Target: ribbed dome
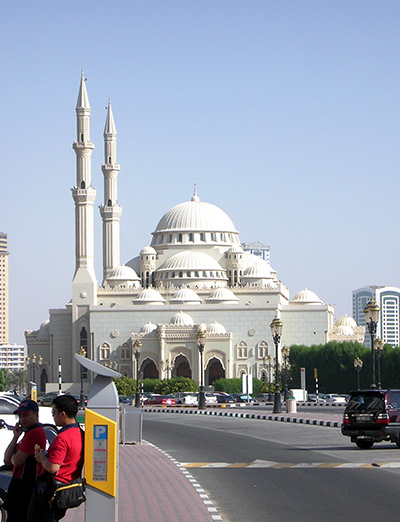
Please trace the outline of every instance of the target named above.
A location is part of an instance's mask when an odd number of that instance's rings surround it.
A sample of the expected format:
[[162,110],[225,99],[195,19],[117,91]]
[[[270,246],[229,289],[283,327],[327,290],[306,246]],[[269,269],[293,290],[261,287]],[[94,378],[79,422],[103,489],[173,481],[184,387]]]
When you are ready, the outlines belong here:
[[155,255],[157,254],[156,250],[152,247],[150,246],[146,246],[140,251],[140,255]]
[[217,261],[207,254],[195,251],[189,251],[183,251],[175,254],[165,261],[157,271],[168,270],[215,270],[220,271],[224,269],[221,266]]
[[197,294],[196,292],[188,288],[185,288],[180,290],[170,299],[170,303],[177,304],[183,303],[190,304],[199,304],[201,303],[201,299]]
[[207,328],[207,333],[211,335],[218,335],[225,334],[227,333],[225,327],[221,324],[215,321],[214,322],[210,324]]
[[353,328],[358,326],[356,322],[353,318],[348,316],[345,313],[345,315],[339,318],[335,323],[336,326],[349,326]]
[[135,302],[139,304],[162,304],[166,301],[165,300],[158,291],[155,290],[150,288],[149,288],[142,290],[137,296],[134,301]]
[[295,295],[291,302],[293,304],[304,304],[319,305],[324,304],[322,300],[312,291],[306,288],[301,291]]
[[142,326],[139,332],[145,335],[150,333],[157,329],[157,326],[151,322],[149,320],[149,322]]
[[112,274],[106,279],[110,280],[123,281],[139,281],[139,278],[136,273],[132,268],[125,265],[122,265],[113,270]]
[[231,290],[226,288],[219,288],[217,289],[211,293],[207,299],[208,302],[215,303],[220,303],[222,302],[232,304],[236,304],[239,300]]
[[171,318],[170,324],[177,326],[193,326],[194,322],[192,318],[189,314],[180,311]]
[[265,261],[260,261],[245,269],[242,278],[263,279],[269,279],[273,278],[271,271],[271,267]]
[[164,215],[159,222],[154,233],[177,231],[213,231],[238,233],[233,223],[227,214],[219,208],[209,203],[201,202],[195,191],[191,201],[182,203],[175,206]]

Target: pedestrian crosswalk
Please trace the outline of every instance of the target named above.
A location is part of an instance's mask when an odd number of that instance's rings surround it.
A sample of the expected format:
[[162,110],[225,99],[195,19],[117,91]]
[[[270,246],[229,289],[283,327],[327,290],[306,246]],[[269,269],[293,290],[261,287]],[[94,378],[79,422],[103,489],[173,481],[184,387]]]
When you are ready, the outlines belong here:
[[350,469],[354,468],[363,469],[381,468],[386,469],[390,468],[391,469],[400,468],[400,461],[375,463],[367,462],[338,462],[300,463],[277,462],[262,460],[256,460],[248,463],[242,462],[194,462],[180,463],[185,468],[204,468],[211,469],[216,468],[220,469],[245,468],[251,469],[260,468],[283,469],[302,469],[306,468],[327,469]]

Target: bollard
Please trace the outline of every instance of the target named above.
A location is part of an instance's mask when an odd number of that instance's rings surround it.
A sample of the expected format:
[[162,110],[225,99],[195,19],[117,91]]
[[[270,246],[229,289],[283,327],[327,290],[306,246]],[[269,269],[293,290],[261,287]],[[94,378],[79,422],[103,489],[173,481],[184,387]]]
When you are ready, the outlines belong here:
[[297,403],[295,398],[293,397],[288,397],[288,399],[286,401],[286,413],[296,413],[297,411]]

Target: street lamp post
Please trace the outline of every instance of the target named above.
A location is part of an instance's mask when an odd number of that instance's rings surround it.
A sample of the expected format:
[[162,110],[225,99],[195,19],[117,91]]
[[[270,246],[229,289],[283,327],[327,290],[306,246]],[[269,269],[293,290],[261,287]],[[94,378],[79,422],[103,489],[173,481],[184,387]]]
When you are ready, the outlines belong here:
[[370,334],[371,343],[372,361],[372,381],[371,388],[376,388],[375,369],[375,354],[374,339],[376,334],[379,317],[380,308],[376,303],[375,299],[371,298],[364,309],[365,318],[367,327]]
[[284,374],[284,401],[286,401],[288,396],[287,374],[287,373],[289,366],[289,362],[290,348],[286,346],[284,346],[281,351],[282,353],[283,362]]
[[197,344],[199,352],[200,374],[199,398],[198,405],[198,409],[205,409],[205,405],[204,382],[204,373],[203,358],[204,348],[205,344],[206,332],[200,328],[199,328],[196,336],[197,340]]
[[357,356],[354,361],[354,367],[357,373],[357,388],[359,391],[360,387],[360,372],[362,368],[363,364],[363,361]]
[[279,372],[278,353],[278,349],[282,333],[283,324],[280,319],[276,316],[273,320],[270,325],[272,337],[275,345],[275,389],[274,400],[273,413],[281,413],[281,397],[279,385]]
[[[82,409],[85,405],[84,394],[84,386],[83,382],[84,368],[82,364],[80,364],[80,396],[79,405]],[[79,351],[78,354],[83,357],[86,357],[86,353],[85,349],[81,346]]]
[[384,344],[382,339],[378,338],[376,338],[374,343],[377,357],[378,367],[378,388],[381,389],[381,357],[383,350],[383,348]]
[[133,345],[134,350],[135,348],[134,354],[136,361],[136,382],[135,403],[135,407],[139,408],[140,406],[140,400],[139,379],[139,365],[140,349],[142,346],[141,340],[137,339],[136,339]]

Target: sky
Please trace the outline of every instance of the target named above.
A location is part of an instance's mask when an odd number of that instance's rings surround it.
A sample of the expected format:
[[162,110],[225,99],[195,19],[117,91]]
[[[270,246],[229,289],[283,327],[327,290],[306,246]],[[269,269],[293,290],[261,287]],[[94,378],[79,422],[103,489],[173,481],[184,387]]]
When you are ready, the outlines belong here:
[[123,210],[121,221],[121,263],[126,263],[151,241],[151,234],[164,213],[176,204],[190,200],[196,183],[199,198],[223,209],[231,218],[244,242],[260,241],[271,246],[271,263],[281,281],[289,288],[291,298],[304,287],[313,290],[324,301],[335,306],[335,318],[352,313],[352,290],[368,285],[400,286],[398,226],[399,221],[400,57],[400,3],[393,1],[195,0],[38,1],[3,2],[1,8],[0,55],[2,108],[0,138],[2,146],[0,231],[8,233],[10,310],[10,342],[24,344],[24,330],[36,330],[49,316],[49,308],[63,308],[71,298],[71,285],[75,264],[74,241],[74,205],[70,189],[76,184],[75,159],[72,143],[76,138],[75,108],[82,68],[91,105],[91,139],[97,146],[92,156],[92,184],[97,190],[95,209],[95,270],[100,283],[102,276],[101,218],[97,208],[103,201],[103,134],[107,104],[110,97],[118,133],[119,201]]

